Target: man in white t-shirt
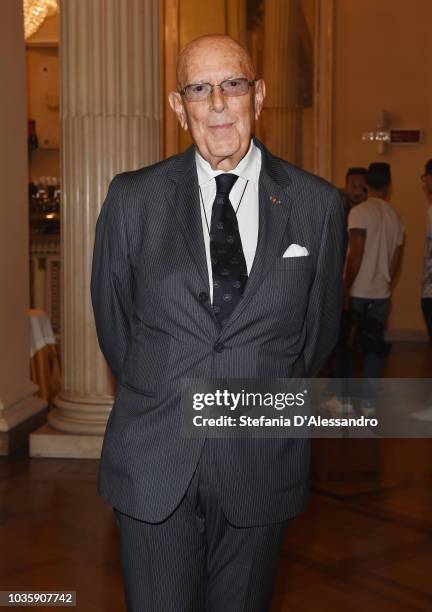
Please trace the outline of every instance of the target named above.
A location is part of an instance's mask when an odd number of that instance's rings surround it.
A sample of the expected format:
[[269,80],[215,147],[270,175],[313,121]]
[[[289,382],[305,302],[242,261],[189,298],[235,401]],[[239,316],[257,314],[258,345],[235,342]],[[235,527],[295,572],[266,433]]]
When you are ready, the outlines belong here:
[[[376,329],[384,328],[390,305],[391,289],[400,258],[404,236],[404,228],[399,216],[389,202],[391,190],[391,175],[389,163],[371,163],[365,176],[368,190],[368,199],[351,209],[348,220],[349,242],[344,278],[345,290],[345,301],[351,313],[361,316],[365,315],[379,322]],[[366,380],[379,378],[382,364],[382,355],[377,342],[376,346],[372,345],[368,348],[364,348],[364,358],[363,375]],[[366,407],[369,401],[372,411],[374,392],[374,387],[370,384],[365,387],[367,396]]]

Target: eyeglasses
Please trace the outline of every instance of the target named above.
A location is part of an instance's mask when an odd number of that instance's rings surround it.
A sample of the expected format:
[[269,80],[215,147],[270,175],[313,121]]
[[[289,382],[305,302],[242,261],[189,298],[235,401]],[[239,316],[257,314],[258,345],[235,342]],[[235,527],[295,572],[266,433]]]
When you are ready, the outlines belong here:
[[238,78],[236,79],[227,79],[216,85],[213,85],[209,83],[202,83],[190,84],[184,87],[180,92],[188,101],[192,102],[205,100],[212,94],[214,87],[219,87],[224,96],[232,97],[245,95],[248,91],[250,86],[254,85],[257,79],[249,80],[246,78]]

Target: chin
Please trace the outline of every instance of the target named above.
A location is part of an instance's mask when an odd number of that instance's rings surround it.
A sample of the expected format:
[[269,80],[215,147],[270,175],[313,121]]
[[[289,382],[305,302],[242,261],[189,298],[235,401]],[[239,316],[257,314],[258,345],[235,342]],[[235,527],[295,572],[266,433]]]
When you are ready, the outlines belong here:
[[237,153],[238,149],[236,149],[225,147],[211,147],[213,148],[209,148],[209,152],[212,158],[228,158],[233,156]]
[[210,153],[213,157],[230,157],[238,152],[241,147],[238,136],[233,138],[228,138],[221,140],[216,139],[212,139],[208,144],[208,149]]

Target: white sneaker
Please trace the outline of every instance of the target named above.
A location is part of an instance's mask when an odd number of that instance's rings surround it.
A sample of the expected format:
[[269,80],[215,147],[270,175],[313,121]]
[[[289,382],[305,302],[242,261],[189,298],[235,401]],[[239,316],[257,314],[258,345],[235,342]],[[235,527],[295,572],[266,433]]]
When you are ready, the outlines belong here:
[[423,410],[414,412],[410,415],[411,418],[418,421],[432,421],[432,407],[430,407]]
[[323,410],[329,413],[334,416],[345,416],[353,414],[354,410],[353,405],[350,399],[344,399],[343,402],[336,396],[332,396],[327,400],[322,402],[320,405]]
[[376,415],[376,406],[371,403],[367,402],[367,403],[361,405],[361,412],[364,417],[372,417]]

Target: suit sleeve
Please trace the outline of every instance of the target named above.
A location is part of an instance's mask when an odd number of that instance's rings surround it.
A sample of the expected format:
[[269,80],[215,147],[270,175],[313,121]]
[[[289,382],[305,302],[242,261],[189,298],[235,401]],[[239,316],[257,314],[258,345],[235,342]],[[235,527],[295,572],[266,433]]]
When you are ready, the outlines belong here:
[[336,344],[340,327],[343,290],[344,240],[345,228],[345,221],[343,205],[339,193],[335,192],[325,218],[315,277],[309,296],[308,308],[306,318],[307,332],[304,358],[307,375],[311,377],[316,376]]
[[117,175],[111,182],[97,221],[96,226],[91,275],[91,297],[98,339],[101,350],[113,374],[117,380],[121,379],[122,367],[130,336],[130,324],[133,300],[133,277],[130,264],[122,198],[119,179]]

